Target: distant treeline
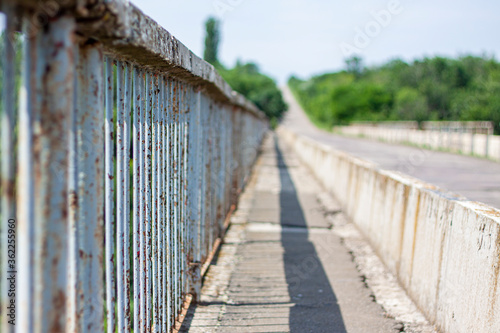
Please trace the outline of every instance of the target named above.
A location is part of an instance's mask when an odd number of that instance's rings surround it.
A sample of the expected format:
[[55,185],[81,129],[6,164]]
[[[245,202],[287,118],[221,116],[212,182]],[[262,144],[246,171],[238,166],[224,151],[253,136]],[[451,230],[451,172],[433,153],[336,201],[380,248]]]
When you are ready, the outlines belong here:
[[471,56],[466,56],[456,59],[439,57],[427,58],[409,63],[399,60],[394,60],[382,66],[365,69],[360,58],[354,57],[346,60],[346,69],[342,71],[313,77],[305,81],[292,76],[289,81],[289,86],[310,117],[318,126],[330,128],[335,125],[340,125],[355,121],[413,120],[419,121],[434,120],[486,120],[495,122],[495,133],[500,134],[500,63],[492,58]]
[[244,64],[239,62],[231,69],[227,69],[220,65],[216,67],[222,76],[230,85],[233,89],[243,95],[251,101],[261,110],[267,115],[272,122],[276,121],[282,117],[287,108],[280,91],[275,81],[269,77],[261,73],[257,65],[253,63],[248,63]]

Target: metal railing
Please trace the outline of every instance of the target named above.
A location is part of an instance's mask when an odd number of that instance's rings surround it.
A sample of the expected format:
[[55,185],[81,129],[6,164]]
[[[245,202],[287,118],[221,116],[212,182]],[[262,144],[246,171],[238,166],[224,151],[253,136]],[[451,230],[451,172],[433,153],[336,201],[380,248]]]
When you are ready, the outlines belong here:
[[428,121],[424,122],[423,121],[421,126],[423,130],[430,131],[451,132],[477,134],[494,135],[494,129],[493,122],[489,121]]
[[496,160],[500,160],[500,143],[499,136],[494,135],[494,126],[493,122],[487,121],[426,121],[420,123],[420,128],[418,122],[400,121],[382,122],[355,122],[348,126],[338,128],[342,133],[353,135],[361,135],[373,138],[378,138],[388,142],[403,143],[411,143],[435,149],[445,149],[450,151],[463,153],[485,157]]
[[365,127],[372,127],[396,129],[414,130],[418,130],[448,132],[454,132],[478,134],[494,135],[493,134],[494,127],[492,121],[424,121],[420,124],[416,121],[382,121],[378,122],[362,121],[351,122],[350,126]]
[[[268,124],[263,114],[229,87],[211,66],[196,56],[161,27],[131,4],[117,1],[53,0],[40,2],[31,0],[2,0],[1,5],[7,19],[3,63],[1,162],[2,168],[1,245],[1,301],[2,332],[168,332],[175,328],[185,302],[199,294],[203,265],[209,261],[212,251],[223,235],[231,211],[251,169]],[[22,54],[22,77],[18,97],[15,82],[15,57]],[[16,32],[21,31],[22,50],[15,49]]]

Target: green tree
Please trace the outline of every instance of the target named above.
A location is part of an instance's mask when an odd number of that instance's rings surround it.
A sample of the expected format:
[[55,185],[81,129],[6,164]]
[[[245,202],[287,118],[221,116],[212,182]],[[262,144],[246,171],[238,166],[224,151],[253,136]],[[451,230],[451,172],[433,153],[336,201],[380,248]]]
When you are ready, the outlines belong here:
[[251,101],[271,119],[280,119],[287,108],[281,93],[274,80],[259,72],[259,68],[256,64],[252,63],[243,64],[238,62],[234,68],[228,70],[220,69],[221,74],[226,81],[230,84],[233,89],[246,97]]
[[359,77],[362,75],[364,68],[363,61],[361,57],[357,56],[353,56],[345,60],[346,67],[346,71],[349,73],[353,74],[357,77]]
[[220,40],[220,29],[219,31],[220,22],[216,19],[211,17],[205,22],[206,34],[205,41],[204,58],[203,59],[217,67],[220,65],[218,58],[218,51]]

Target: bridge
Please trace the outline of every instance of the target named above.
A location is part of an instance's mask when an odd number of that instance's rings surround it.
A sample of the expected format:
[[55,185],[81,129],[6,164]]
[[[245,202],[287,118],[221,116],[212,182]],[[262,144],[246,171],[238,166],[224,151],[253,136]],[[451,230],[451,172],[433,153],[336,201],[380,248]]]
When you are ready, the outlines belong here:
[[[286,87],[283,92],[292,108],[276,131],[271,131],[263,113],[229,87],[211,65],[202,60],[134,5],[122,0],[0,0],[1,10],[6,16],[5,46],[2,62],[1,175],[1,332],[488,332],[497,332],[500,327],[500,292],[497,285],[500,268],[500,219],[497,163],[470,157],[339,136],[314,129]],[[16,59],[21,59],[21,77],[14,72]]]

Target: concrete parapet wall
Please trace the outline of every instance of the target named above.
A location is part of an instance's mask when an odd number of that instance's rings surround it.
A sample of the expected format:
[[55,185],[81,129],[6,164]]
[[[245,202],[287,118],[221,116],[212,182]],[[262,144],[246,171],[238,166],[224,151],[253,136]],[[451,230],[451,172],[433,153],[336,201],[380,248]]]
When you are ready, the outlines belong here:
[[337,197],[346,213],[363,233],[383,261],[428,319],[444,332],[500,332],[500,211],[480,203],[468,201],[463,197],[444,192],[432,185],[399,173],[380,169],[376,164],[356,158],[310,139],[296,134],[281,126],[278,130],[279,136],[293,148],[327,190]]
[[449,132],[429,131],[410,129],[361,126],[354,125],[352,126],[338,127],[337,130],[342,134],[352,136],[362,136],[370,139],[379,140],[391,143],[409,143],[436,150],[444,149],[449,151],[486,157],[500,162],[500,136],[492,135],[454,132]]

